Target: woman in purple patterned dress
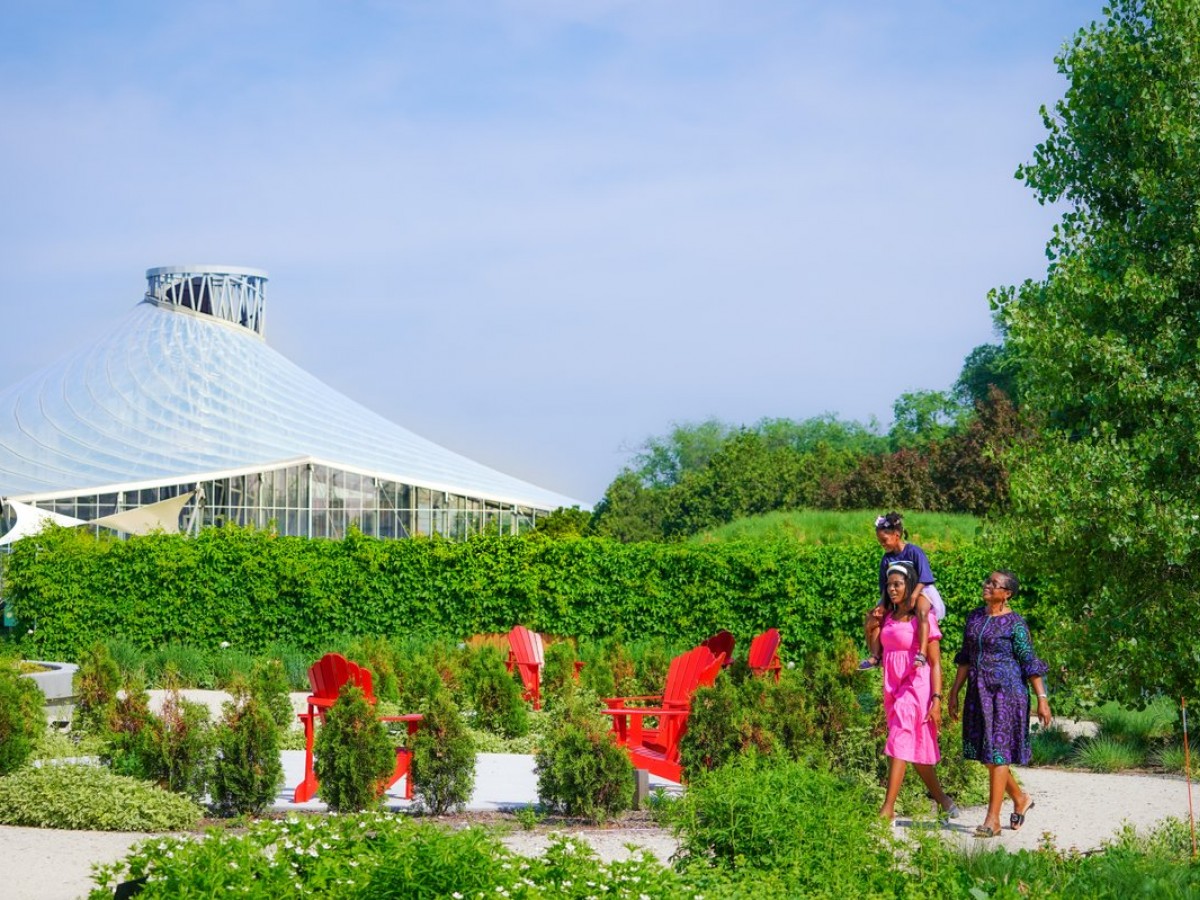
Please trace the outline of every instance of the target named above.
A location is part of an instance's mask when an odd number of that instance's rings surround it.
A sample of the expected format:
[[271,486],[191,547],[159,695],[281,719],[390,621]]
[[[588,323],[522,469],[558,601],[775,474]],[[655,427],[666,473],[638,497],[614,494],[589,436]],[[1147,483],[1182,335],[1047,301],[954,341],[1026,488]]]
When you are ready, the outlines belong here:
[[989,801],[985,822],[976,829],[976,837],[994,837],[1000,833],[1000,811],[1006,792],[1014,802],[1009,826],[1018,831],[1035,801],[1021,790],[1011,772],[1010,765],[1027,765],[1030,759],[1028,683],[1037,695],[1037,714],[1044,727],[1050,725],[1051,715],[1043,679],[1048,667],[1035,655],[1025,619],[1011,609],[1008,602],[1017,594],[1019,585],[1014,573],[1002,570],[993,572],[983,584],[983,605],[969,613],[964,629],[963,646],[954,659],[958,670],[948,698],[950,718],[957,716],[959,691],[965,683],[968,687],[962,712],[964,757],[982,762],[989,770]]

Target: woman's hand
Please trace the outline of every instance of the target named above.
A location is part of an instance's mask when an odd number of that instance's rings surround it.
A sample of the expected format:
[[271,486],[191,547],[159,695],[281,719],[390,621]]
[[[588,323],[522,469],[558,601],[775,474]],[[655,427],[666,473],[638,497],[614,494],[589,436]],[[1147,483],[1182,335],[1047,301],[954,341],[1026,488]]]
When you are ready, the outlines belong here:
[[941,698],[936,696],[931,698],[929,709],[925,720],[933,723],[935,729],[940,731],[942,721]]
[[1038,698],[1037,707],[1037,717],[1044,728],[1048,728],[1051,724],[1052,716],[1047,698],[1043,696]]
[[948,715],[949,721],[953,722],[957,720],[958,716],[958,693],[957,688],[952,688],[947,698],[948,708]]

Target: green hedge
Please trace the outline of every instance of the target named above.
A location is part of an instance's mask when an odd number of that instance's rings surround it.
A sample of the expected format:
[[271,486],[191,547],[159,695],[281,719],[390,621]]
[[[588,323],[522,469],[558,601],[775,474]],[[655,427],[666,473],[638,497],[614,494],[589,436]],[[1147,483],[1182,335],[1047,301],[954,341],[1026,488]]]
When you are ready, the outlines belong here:
[[[41,658],[72,658],[94,640],[120,637],[147,649],[175,642],[214,647],[224,642],[255,652],[278,640],[316,651],[341,634],[423,635],[459,638],[476,633],[505,631],[518,621],[548,633],[591,638],[656,636],[697,641],[724,627],[743,640],[772,625],[781,629],[788,654],[804,654],[842,634],[859,635],[864,612],[876,601],[879,548],[872,540],[852,545],[809,546],[787,541],[693,545],[483,536],[459,543],[436,539],[378,540],[354,533],[339,541],[281,537],[268,532],[226,527],[192,536],[154,535],[118,541],[58,527],[17,543],[4,565],[4,594],[28,635],[23,639]],[[975,545],[929,554],[951,614],[942,627],[953,636],[967,611],[979,602],[979,584],[993,563],[985,548]]]

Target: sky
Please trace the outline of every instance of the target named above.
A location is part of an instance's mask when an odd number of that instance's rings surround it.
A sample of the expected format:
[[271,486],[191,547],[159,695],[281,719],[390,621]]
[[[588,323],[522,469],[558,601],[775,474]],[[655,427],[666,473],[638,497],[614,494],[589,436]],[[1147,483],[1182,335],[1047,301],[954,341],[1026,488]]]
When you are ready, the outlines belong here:
[[484,463],[592,505],[645,439],[712,417],[734,424],[825,414],[886,425],[901,392],[950,388],[972,347],[995,341],[987,291],[1045,275],[1044,246],[1059,211],[1041,207],[1013,174],[1045,134],[1038,108],[1055,103],[1066,86],[1053,61],[1066,39],[1101,14],[1102,0],[737,0],[363,0],[107,2],[0,0],[0,384],[8,384],[79,346],[142,299],[147,267],[197,262],[268,269],[267,343],[332,386],[396,423]]

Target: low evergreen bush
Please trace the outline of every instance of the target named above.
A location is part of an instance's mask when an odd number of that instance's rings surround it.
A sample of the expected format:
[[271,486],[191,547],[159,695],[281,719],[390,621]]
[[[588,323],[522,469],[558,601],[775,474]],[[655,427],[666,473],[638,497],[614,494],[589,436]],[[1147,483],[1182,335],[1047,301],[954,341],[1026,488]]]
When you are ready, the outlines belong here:
[[204,811],[192,800],[166,791],[140,780],[114,774],[101,766],[49,765],[38,768],[28,768],[0,779],[0,824],[16,826],[86,830],[159,832],[192,828]]
[[204,796],[213,746],[208,707],[184,699],[177,688],[171,688],[164,699],[161,714],[152,717],[142,732],[141,750],[148,755],[144,761],[147,775],[166,789],[198,800]]
[[258,815],[271,804],[284,781],[278,737],[278,728],[265,703],[244,685],[234,684],[235,694],[233,700],[224,705],[222,720],[215,730],[214,739],[215,748],[210,781],[210,790],[214,808],[221,816]]
[[256,659],[248,671],[249,678],[248,683],[249,690],[267,710],[276,726],[281,732],[289,730],[298,720],[291,703],[286,671],[282,662],[276,658]]
[[447,687],[436,664],[434,654],[414,653],[402,657],[398,669],[398,708],[406,713],[423,711],[432,697]]
[[464,686],[475,712],[475,727],[493,731],[507,738],[519,737],[527,733],[529,728],[527,708],[516,674],[507,672],[503,656],[496,648],[484,645],[469,656],[464,670]]
[[616,744],[611,732],[611,723],[598,712],[597,699],[583,691],[569,703],[565,705],[557,719],[550,725],[541,746],[535,754],[539,801],[546,807],[595,821],[603,821],[629,809],[633,802],[634,773],[626,751]]
[[329,710],[316,736],[314,769],[320,782],[318,794],[332,812],[352,812],[379,806],[380,785],[395,769],[395,752],[391,739],[376,713],[359,688],[351,683],[343,687],[337,700]]
[[448,690],[439,687],[428,700],[423,719],[410,745],[413,754],[411,772],[417,804],[422,809],[434,815],[440,815],[462,807],[470,798],[474,787],[476,763],[476,748],[462,720],[460,712]]
[[19,769],[27,762],[47,728],[42,693],[31,679],[20,675],[8,660],[0,659],[0,776],[6,775]]
[[568,640],[560,640],[549,644],[545,647],[543,668],[541,678],[541,688],[543,699],[547,701],[571,689],[576,683],[576,662],[578,658],[574,644]]

